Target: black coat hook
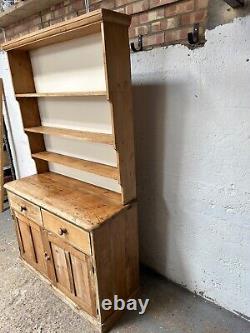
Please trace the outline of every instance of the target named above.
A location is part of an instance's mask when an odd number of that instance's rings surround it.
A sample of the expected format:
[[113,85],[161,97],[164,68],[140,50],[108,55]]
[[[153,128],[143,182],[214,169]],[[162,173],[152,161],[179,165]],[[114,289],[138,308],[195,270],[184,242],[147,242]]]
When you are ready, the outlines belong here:
[[243,7],[245,5],[245,1],[243,0],[224,0],[225,2],[233,8]]
[[138,48],[136,48],[134,43],[133,41],[130,45],[133,52],[138,52],[143,50],[143,36],[141,35],[138,36],[138,40],[137,45],[138,43]]
[[188,42],[192,45],[197,44],[199,41],[199,23],[195,23],[193,27],[193,32],[188,33]]

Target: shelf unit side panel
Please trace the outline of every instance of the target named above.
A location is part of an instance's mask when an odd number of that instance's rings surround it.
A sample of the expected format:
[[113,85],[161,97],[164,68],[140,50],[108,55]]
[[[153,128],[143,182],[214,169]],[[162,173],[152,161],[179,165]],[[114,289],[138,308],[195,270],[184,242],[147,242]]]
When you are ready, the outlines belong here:
[[[35,92],[35,87],[33,77],[32,65],[31,64],[29,52],[23,51],[14,51],[8,51],[8,57],[10,69],[12,76],[13,85],[15,94],[20,93],[27,91]],[[24,127],[40,126],[41,122],[37,100],[33,98],[28,100],[26,99],[18,100],[20,108],[23,123]],[[45,145],[44,140],[42,135],[37,136],[32,133],[29,133],[28,137],[31,153],[35,153],[45,150]],[[45,161],[39,161],[35,161],[38,174],[39,173],[48,172],[48,163]]]
[[112,105],[112,116],[115,144],[117,152],[120,177],[120,181],[122,192],[123,203],[127,203],[136,198],[135,156],[134,147],[134,126],[133,121],[132,96],[130,62],[130,57],[128,33],[128,27],[116,24],[117,23],[104,22],[102,25],[102,33],[104,52],[104,57],[107,92],[108,98]]

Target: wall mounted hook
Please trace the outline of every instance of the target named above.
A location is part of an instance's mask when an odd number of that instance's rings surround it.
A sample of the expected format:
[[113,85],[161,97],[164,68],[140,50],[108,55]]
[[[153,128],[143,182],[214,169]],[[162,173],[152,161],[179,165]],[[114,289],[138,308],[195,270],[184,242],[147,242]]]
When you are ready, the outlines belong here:
[[192,45],[197,44],[199,41],[199,23],[195,23],[193,27],[193,32],[188,33],[188,42]]
[[233,8],[243,7],[244,5],[244,0],[224,0],[225,2]]
[[136,48],[134,43],[133,41],[130,45],[133,52],[138,52],[143,50],[143,37],[142,35],[138,35],[138,42],[137,40],[138,47]]

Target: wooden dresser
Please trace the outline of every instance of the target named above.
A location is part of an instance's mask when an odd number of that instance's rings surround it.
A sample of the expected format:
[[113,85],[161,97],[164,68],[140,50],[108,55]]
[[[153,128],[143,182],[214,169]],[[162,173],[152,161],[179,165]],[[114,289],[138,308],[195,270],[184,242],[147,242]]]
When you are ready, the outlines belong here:
[[99,10],[90,13],[5,43],[2,48],[7,51],[16,97],[19,104],[25,132],[28,137],[31,153],[36,165],[37,174],[8,183],[6,187],[15,224],[21,258],[44,279],[49,283],[59,296],[90,321],[101,331],[107,331],[120,315],[122,311],[104,310],[101,305],[103,299],[113,300],[114,294],[125,300],[132,297],[137,293],[139,284],[137,212],[135,174],[133,124],[128,34],[129,16],[107,10]]

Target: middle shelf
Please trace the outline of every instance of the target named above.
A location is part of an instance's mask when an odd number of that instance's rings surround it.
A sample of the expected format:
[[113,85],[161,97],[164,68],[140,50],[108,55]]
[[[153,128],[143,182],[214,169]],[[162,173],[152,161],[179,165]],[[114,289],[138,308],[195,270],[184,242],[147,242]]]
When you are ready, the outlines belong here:
[[100,163],[86,160],[74,157],[64,155],[52,152],[46,151],[41,152],[32,154],[32,157],[36,159],[44,160],[53,163],[60,164],[66,166],[83,171],[95,174],[101,176],[113,179],[118,181],[119,179],[119,175],[118,168]]
[[61,128],[45,126],[39,126],[37,127],[25,128],[25,132],[32,133],[36,133],[55,136],[64,137],[81,140],[91,142],[113,145],[114,143],[112,134],[102,133],[93,132],[76,130]]

